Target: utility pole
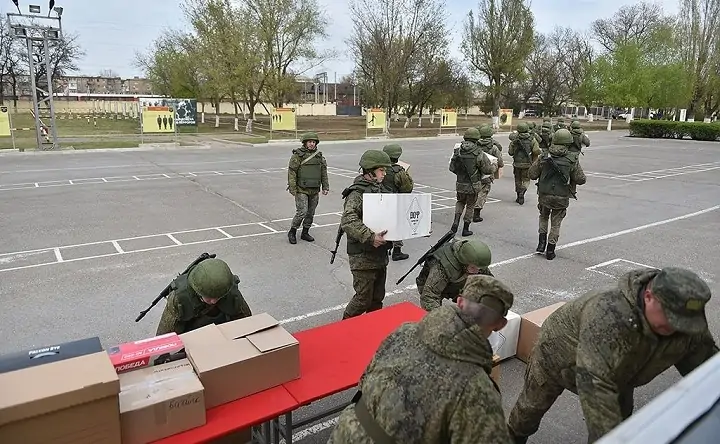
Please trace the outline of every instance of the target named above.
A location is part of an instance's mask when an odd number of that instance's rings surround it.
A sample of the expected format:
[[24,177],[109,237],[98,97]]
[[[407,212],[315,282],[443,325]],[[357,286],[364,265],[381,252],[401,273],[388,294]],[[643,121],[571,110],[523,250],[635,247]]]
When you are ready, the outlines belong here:
[[[18,9],[18,13],[7,13],[7,20],[11,38],[25,40],[28,53],[29,69],[29,74],[33,104],[33,113],[35,121],[37,146],[37,150],[55,150],[60,148],[57,133],[52,76],[52,67],[50,61],[50,42],[55,42],[63,39],[61,22],[63,7],[54,7],[55,1],[50,0],[47,17],[42,16],[40,5],[29,5],[29,14],[23,15],[17,0],[12,0]],[[36,49],[41,52],[46,73],[47,91],[37,86],[35,55]],[[41,111],[49,111],[49,125],[42,121]],[[37,99],[40,94],[44,95],[44,99]],[[51,12],[55,12],[56,17],[51,17]]]

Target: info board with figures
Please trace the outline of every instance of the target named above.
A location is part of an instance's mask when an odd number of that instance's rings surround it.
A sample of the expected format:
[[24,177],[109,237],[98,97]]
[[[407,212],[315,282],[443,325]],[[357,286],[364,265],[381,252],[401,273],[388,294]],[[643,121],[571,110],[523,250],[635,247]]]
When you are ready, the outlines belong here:
[[377,233],[387,229],[385,240],[396,241],[429,236],[431,229],[431,194],[427,193],[363,193],[363,223]]

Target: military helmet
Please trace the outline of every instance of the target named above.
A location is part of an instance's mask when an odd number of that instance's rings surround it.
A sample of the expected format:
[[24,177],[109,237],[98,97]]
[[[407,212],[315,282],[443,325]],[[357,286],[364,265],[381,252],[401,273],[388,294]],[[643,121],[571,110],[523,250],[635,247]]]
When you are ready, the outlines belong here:
[[573,137],[571,133],[566,128],[561,128],[556,131],[553,136],[553,144],[560,145],[570,145],[573,141]]
[[530,129],[531,130],[535,130],[537,126],[535,122],[529,122],[528,125]]
[[546,118],[543,118],[543,123],[550,123],[551,121],[552,120],[548,117],[544,117]]
[[383,147],[383,151],[388,154],[388,156],[392,159],[399,159],[402,154],[402,147],[398,144],[390,144]]
[[302,135],[301,140],[302,143],[305,143],[306,141],[313,140],[317,143],[319,143],[319,138],[316,132],[307,132]]
[[579,121],[577,120],[573,120],[571,124],[571,128],[576,129],[580,129],[581,127],[581,125]]
[[190,286],[199,296],[210,299],[219,299],[227,295],[235,284],[234,280],[234,276],[229,267],[224,261],[215,258],[211,258],[203,261],[193,267],[188,276],[188,282]]
[[493,136],[493,130],[491,126],[489,125],[482,125],[480,129],[480,136],[483,138],[489,138]]
[[527,123],[523,122],[522,122],[517,125],[517,129],[518,133],[525,133],[529,132],[529,126]]
[[373,170],[380,167],[388,167],[392,166],[391,160],[387,153],[383,151],[377,150],[368,150],[360,157],[359,165],[362,169],[367,170]]
[[480,133],[477,128],[468,128],[465,132],[463,138],[467,140],[478,140],[480,137]]
[[563,123],[565,122],[565,118],[563,117],[558,117],[557,119],[557,123]]
[[465,265],[474,265],[478,267],[488,267],[491,262],[491,252],[488,246],[484,242],[477,240],[469,240],[464,242],[458,251],[458,260]]

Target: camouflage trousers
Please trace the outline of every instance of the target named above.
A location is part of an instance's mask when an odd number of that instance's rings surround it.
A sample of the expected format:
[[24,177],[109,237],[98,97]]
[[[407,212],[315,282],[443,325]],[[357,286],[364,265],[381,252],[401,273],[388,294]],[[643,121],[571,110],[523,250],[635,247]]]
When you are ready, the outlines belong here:
[[[508,418],[508,427],[511,437],[518,443],[524,442],[530,436],[537,432],[543,417],[566,388],[561,383],[555,376],[565,372],[551,365],[539,347],[535,347],[529,359],[525,374],[524,386]],[[618,398],[623,419],[630,417],[633,411],[633,389],[620,392]],[[586,414],[596,414],[596,412],[582,412]]]
[[301,223],[304,228],[309,228],[312,226],[316,209],[319,202],[319,193],[310,195],[298,192],[295,196],[296,213],[291,222],[291,227],[296,229],[300,227]]
[[397,240],[399,241],[392,241],[393,248],[399,248],[403,246],[404,246],[404,244],[402,240]]
[[487,198],[492,186],[492,182],[487,183],[481,183],[481,188],[474,208],[481,210],[486,202]]
[[473,211],[473,207],[474,207],[479,194],[471,193],[462,193],[458,192],[456,195],[457,200],[455,210],[455,221],[459,223],[460,216],[464,213],[463,220],[468,223],[472,222]]
[[528,174],[529,168],[521,167],[513,167],[513,171],[515,184],[515,189],[516,193],[522,193],[526,191],[530,182],[530,179]]
[[387,267],[380,268],[382,269],[360,270],[351,270],[353,278],[353,286],[355,293],[345,309],[342,319],[346,319],[381,309],[385,295],[385,288],[387,272]]
[[559,237],[561,224],[567,213],[567,209],[552,209],[538,204],[539,213],[539,234],[548,234],[548,225],[550,225],[548,240],[548,244],[557,244]]

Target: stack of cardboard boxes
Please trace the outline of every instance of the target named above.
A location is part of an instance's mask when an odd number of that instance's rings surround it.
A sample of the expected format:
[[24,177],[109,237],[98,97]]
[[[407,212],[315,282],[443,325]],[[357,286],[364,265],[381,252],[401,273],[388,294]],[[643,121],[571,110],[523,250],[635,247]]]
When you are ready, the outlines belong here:
[[[58,444],[134,444],[150,442],[206,424],[207,409],[250,395],[300,377],[298,341],[271,316],[265,313],[218,326],[210,325],[179,336],[174,333],[103,349],[98,337],[86,339],[0,357],[0,442],[31,444],[52,442]],[[184,349],[188,357],[154,366],[153,361],[160,355],[177,353]]]

